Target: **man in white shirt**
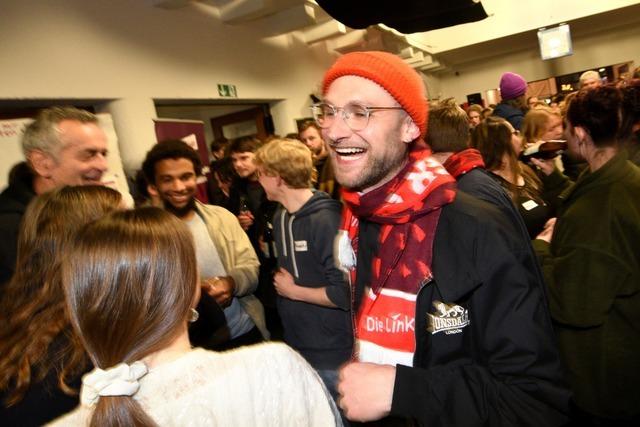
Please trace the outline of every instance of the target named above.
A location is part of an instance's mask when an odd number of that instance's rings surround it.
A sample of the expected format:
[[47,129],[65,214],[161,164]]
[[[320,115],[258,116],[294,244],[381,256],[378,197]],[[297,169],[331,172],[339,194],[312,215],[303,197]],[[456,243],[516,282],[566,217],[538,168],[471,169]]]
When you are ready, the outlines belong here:
[[[149,192],[156,193],[162,201],[165,209],[173,213],[187,223],[194,236],[203,292],[214,300],[224,311],[226,325],[216,328],[211,325],[203,325],[209,332],[203,340],[195,343],[212,349],[221,350],[259,342],[268,337],[262,305],[253,295],[257,285],[259,262],[248,238],[235,216],[222,207],[202,204],[196,200],[196,179],[201,169],[201,163],[197,153],[181,140],[167,140],[159,143],[148,152],[142,168],[149,183]],[[206,297],[202,298],[198,308],[205,311]]]

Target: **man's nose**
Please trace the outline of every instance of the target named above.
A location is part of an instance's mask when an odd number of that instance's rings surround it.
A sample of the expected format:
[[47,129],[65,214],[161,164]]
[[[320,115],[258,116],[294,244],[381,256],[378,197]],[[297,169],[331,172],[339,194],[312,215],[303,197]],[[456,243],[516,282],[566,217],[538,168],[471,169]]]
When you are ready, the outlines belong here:
[[175,179],[173,182],[173,191],[181,191],[185,189],[186,187],[184,183],[181,179]]
[[93,162],[93,166],[94,168],[99,170],[104,173],[108,170],[108,164],[106,154],[105,154],[100,153],[96,154]]
[[350,136],[353,132],[349,127],[346,122],[346,121],[341,113],[338,113],[334,119],[331,123],[327,128],[323,129],[323,135],[325,136],[325,140],[336,141],[342,138]]

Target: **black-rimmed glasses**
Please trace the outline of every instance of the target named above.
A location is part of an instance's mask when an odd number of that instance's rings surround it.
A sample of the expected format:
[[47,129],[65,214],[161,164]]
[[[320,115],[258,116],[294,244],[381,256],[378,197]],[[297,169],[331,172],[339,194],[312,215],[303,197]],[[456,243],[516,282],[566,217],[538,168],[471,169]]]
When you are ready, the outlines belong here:
[[349,128],[354,131],[360,131],[367,127],[371,114],[376,111],[393,110],[403,110],[403,107],[374,107],[357,104],[348,104],[343,107],[337,107],[327,103],[315,103],[311,108],[314,120],[321,128],[329,128],[334,122],[338,112]]

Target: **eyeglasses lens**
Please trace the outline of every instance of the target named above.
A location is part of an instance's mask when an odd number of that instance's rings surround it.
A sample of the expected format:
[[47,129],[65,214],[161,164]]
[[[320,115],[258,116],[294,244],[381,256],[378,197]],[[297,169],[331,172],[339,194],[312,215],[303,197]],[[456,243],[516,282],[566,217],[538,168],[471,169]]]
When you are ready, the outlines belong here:
[[317,124],[322,128],[326,128],[332,125],[339,110],[342,110],[342,117],[349,128],[355,131],[364,129],[367,125],[369,116],[368,111],[365,107],[355,104],[350,104],[342,108],[338,108],[328,104],[317,104],[312,107],[312,114]]

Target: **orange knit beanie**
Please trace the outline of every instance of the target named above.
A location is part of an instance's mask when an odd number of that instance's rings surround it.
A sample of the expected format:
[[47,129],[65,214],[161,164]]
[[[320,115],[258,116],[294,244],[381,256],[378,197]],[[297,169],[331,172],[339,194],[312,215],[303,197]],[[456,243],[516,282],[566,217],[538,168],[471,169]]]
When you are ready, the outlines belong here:
[[367,52],[355,52],[346,54],[340,57],[326,73],[323,82],[322,91],[324,95],[333,81],[339,77],[351,75],[362,77],[373,81],[385,89],[403,108],[413,120],[420,130],[421,137],[425,138],[428,110],[425,85],[418,73],[400,58],[390,53],[379,51],[369,51]]

